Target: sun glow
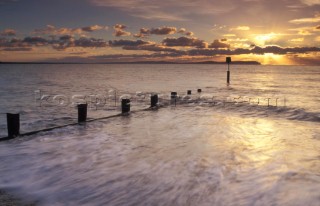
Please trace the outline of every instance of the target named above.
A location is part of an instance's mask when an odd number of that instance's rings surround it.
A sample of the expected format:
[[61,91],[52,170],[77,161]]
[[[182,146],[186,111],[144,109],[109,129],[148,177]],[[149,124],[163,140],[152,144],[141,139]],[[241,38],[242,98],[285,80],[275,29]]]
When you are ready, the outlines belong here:
[[255,35],[255,43],[259,45],[265,45],[266,43],[267,42],[275,38],[276,38],[277,34],[276,34],[272,32],[272,33],[267,34],[263,34]]
[[265,53],[263,56],[263,58],[261,62],[262,64],[267,65],[272,65],[283,64],[287,64],[287,62],[286,62],[284,57],[282,56],[284,55],[279,55],[271,53]]

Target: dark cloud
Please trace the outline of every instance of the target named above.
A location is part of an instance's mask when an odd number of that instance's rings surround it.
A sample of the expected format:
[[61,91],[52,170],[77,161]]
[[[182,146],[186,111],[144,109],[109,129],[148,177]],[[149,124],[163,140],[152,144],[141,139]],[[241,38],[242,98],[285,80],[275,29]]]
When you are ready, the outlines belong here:
[[14,38],[12,39],[1,38],[0,41],[0,48],[5,48],[7,52],[8,51],[13,48],[30,48],[33,46],[29,43],[23,42],[23,40]]
[[96,47],[94,48],[101,47],[107,47],[108,45],[106,41],[105,43],[105,41],[101,39],[91,38],[90,38],[83,37],[79,39],[74,41],[75,45],[75,47]]
[[69,41],[73,39],[73,36],[69,35],[64,35],[60,37],[59,40],[64,41]]
[[16,35],[16,31],[12,29],[6,29],[2,32],[0,32],[0,35],[3,36],[15,36]]
[[222,49],[224,50],[216,49],[193,49],[188,51],[187,50],[187,54],[190,56],[206,56],[223,55],[230,55],[232,54],[230,50],[226,50]]
[[[173,34],[177,33],[177,28],[175,27],[171,27],[163,26],[165,27],[153,28],[149,29],[145,28],[141,28],[139,33],[134,36],[139,37],[144,37],[152,34],[157,35],[166,35]],[[181,29],[181,33],[182,32],[181,28],[178,32],[180,32]]]
[[224,43],[218,40],[214,40],[209,46],[209,48],[216,48],[214,49],[223,48],[230,48],[230,45],[226,43]]
[[163,45],[168,46],[181,46],[186,47],[184,46],[194,47],[203,48],[207,45],[206,44],[203,40],[200,40],[196,38],[182,37],[178,37],[180,38],[166,38],[162,41]]
[[128,50],[144,50],[148,51],[163,52],[173,52],[177,53],[181,51],[171,48],[165,47],[161,45],[151,44],[153,45],[147,45],[131,46],[124,46],[123,49]]
[[188,55],[193,56],[201,56],[226,55],[232,55],[251,54],[255,54],[262,55],[266,53],[270,53],[282,55],[287,54],[299,54],[313,52],[320,52],[320,48],[318,47],[302,47],[286,48],[282,48],[277,46],[273,46],[261,47],[256,46],[251,49],[241,49],[241,48],[233,50],[217,49],[196,49],[190,50],[188,51]]
[[11,52],[20,51],[31,51],[34,49],[30,47],[13,47],[15,48],[7,47],[9,48],[5,48],[0,51],[7,51]]
[[318,65],[316,66],[320,65],[320,59],[316,57],[318,56],[316,55],[313,57],[301,57],[298,55],[287,55],[288,59],[289,59],[299,65]]
[[317,28],[315,29],[320,29],[320,25],[315,27]]
[[23,41],[24,42],[32,44],[43,44],[48,43],[48,40],[44,39],[46,38],[38,37],[25,37]]
[[174,57],[178,57],[182,56],[181,54],[177,53],[155,53],[151,54],[134,54],[130,55],[120,54],[108,55],[90,56],[89,58],[100,61],[107,60],[115,61],[126,60],[137,61],[137,59],[148,59],[159,58]]
[[174,27],[162,27],[158,28],[153,28],[150,30],[150,34],[160,35],[164,35],[173,34],[177,32],[177,29]]
[[107,45],[109,44],[105,41],[101,39],[92,38],[82,37],[78,39],[74,39],[73,37],[69,35],[65,35],[65,36],[60,37],[60,41],[52,41],[52,43],[51,44],[54,49],[59,50],[64,50],[68,48],[76,47],[91,48],[101,48],[109,46]]
[[110,40],[109,43],[109,45],[114,47],[131,46],[136,46],[150,44],[151,42],[140,40],[132,41],[134,40],[126,40],[120,39],[122,40],[112,40],[114,41]]
[[[59,40],[55,40],[53,39],[49,40],[42,37],[25,37],[23,40],[14,38],[12,39],[6,39],[4,38],[0,39],[0,47],[3,48],[31,48],[35,46],[39,47],[42,46],[50,46],[54,49],[59,50],[64,50],[68,48],[74,47],[95,48],[107,47],[109,44],[105,41],[101,39],[82,37],[78,39],[74,39],[71,35],[64,35],[59,38]],[[25,49],[25,51],[29,51],[31,49]]]

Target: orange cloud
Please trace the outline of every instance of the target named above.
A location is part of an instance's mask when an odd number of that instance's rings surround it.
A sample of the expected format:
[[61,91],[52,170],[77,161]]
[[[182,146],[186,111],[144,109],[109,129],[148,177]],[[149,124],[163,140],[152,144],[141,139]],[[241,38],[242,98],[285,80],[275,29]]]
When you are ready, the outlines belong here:
[[0,32],[0,35],[3,36],[15,36],[16,35],[16,31],[12,29],[6,29],[2,32]]

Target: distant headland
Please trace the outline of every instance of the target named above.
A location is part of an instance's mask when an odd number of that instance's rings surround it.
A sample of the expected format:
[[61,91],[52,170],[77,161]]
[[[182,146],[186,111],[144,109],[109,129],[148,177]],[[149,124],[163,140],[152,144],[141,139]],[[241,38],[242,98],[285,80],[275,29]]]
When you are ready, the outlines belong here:
[[[183,62],[163,61],[143,61],[123,62],[1,62],[0,60],[0,64],[226,64],[225,62],[209,61],[187,62]],[[256,61],[233,61],[232,64],[243,65],[261,65],[261,63]]]

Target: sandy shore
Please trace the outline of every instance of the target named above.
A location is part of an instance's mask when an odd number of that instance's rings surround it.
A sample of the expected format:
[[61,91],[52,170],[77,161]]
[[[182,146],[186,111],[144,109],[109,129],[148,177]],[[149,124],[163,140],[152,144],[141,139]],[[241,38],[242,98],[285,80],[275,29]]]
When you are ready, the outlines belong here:
[[36,206],[36,204],[34,203],[27,203],[24,201],[13,196],[9,194],[3,190],[0,190],[0,205],[3,206]]

